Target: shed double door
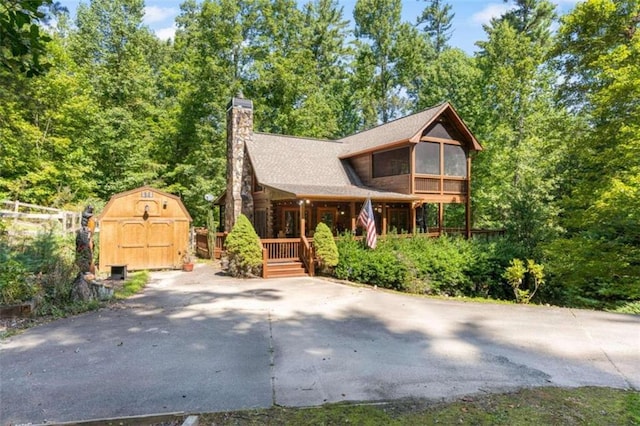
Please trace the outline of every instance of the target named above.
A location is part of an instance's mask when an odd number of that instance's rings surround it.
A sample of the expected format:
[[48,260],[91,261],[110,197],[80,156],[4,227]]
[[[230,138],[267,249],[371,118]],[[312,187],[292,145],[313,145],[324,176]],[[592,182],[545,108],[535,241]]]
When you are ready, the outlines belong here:
[[129,270],[173,268],[176,263],[174,246],[175,222],[171,220],[148,220],[121,221],[119,228],[120,239],[119,254],[120,263],[128,265]]

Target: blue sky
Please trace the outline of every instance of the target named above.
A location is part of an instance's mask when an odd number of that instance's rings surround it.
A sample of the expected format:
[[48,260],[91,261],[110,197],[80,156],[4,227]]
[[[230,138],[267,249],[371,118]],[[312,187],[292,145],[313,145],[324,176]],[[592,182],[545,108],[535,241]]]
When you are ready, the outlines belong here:
[[[450,42],[452,46],[460,48],[471,54],[476,50],[474,43],[479,40],[484,40],[485,36],[482,25],[489,22],[490,18],[499,16],[510,7],[512,3],[505,3],[501,0],[449,0],[455,15],[453,22],[453,33]],[[179,6],[182,0],[146,0],[145,23],[154,30],[158,37],[164,39],[171,38],[175,31],[174,19],[180,12]],[[417,17],[426,6],[426,2],[422,0],[402,0],[403,20],[414,24]],[[558,5],[559,14],[569,12],[579,0],[551,0]],[[343,11],[345,19],[353,21],[352,13],[356,0],[339,0],[340,5],[344,7]],[[79,3],[89,3],[89,0],[61,0],[60,3],[68,8],[72,15],[75,16],[75,9]],[[297,0],[301,4],[306,2],[302,0]]]

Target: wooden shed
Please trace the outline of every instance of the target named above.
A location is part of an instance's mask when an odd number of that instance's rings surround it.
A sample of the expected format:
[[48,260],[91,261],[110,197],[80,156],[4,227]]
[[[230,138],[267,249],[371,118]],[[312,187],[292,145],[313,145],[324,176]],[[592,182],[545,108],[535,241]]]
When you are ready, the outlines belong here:
[[126,266],[128,270],[159,269],[180,269],[183,257],[189,246],[189,236],[191,217],[179,197],[145,186],[133,190],[117,194],[112,197],[98,218],[99,224],[99,270],[108,271],[111,266]]

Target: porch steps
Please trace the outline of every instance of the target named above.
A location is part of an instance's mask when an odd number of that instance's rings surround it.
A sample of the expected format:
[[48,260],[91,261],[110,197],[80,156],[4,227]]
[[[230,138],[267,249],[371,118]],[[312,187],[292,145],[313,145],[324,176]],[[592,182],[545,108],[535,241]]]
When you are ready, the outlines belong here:
[[307,272],[304,265],[301,261],[290,261],[286,262],[269,262],[267,265],[267,278],[295,277],[299,277],[308,276]]

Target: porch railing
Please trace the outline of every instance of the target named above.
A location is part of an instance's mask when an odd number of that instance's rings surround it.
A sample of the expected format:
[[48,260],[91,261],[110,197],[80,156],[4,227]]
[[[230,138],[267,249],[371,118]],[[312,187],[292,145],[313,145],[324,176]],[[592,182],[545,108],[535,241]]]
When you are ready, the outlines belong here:
[[211,258],[220,259],[224,248],[224,244],[227,234],[219,232],[215,233],[215,238],[213,252],[210,251],[208,233],[207,228],[195,228],[195,247],[197,256],[203,258]]
[[263,249],[267,250],[268,260],[284,261],[292,261],[300,259],[300,246],[301,238],[288,238],[282,239],[278,239],[261,239],[263,247]]
[[[307,237],[303,236],[302,238],[289,238],[261,239],[263,247],[263,271],[269,270],[266,266],[270,261],[275,262],[302,261],[306,269],[312,277],[315,273],[315,256],[312,237]],[[504,235],[505,229],[491,230],[472,229],[472,237],[478,237],[488,239],[498,236]],[[431,228],[429,233],[408,234],[386,234],[387,237],[403,238],[420,237],[437,237],[441,235],[437,229],[431,230]],[[224,248],[224,242],[226,237],[226,233],[216,233],[215,245],[214,252],[215,258],[219,258]],[[450,235],[461,234],[465,234],[465,228],[443,228],[441,233]],[[362,236],[355,236],[354,239],[362,239]],[[267,278],[267,271],[263,277]],[[206,241],[203,237],[203,242]]]
[[314,276],[315,272],[314,268],[315,258],[312,245],[305,235],[300,238],[300,258],[305,266],[307,271],[310,276]]

